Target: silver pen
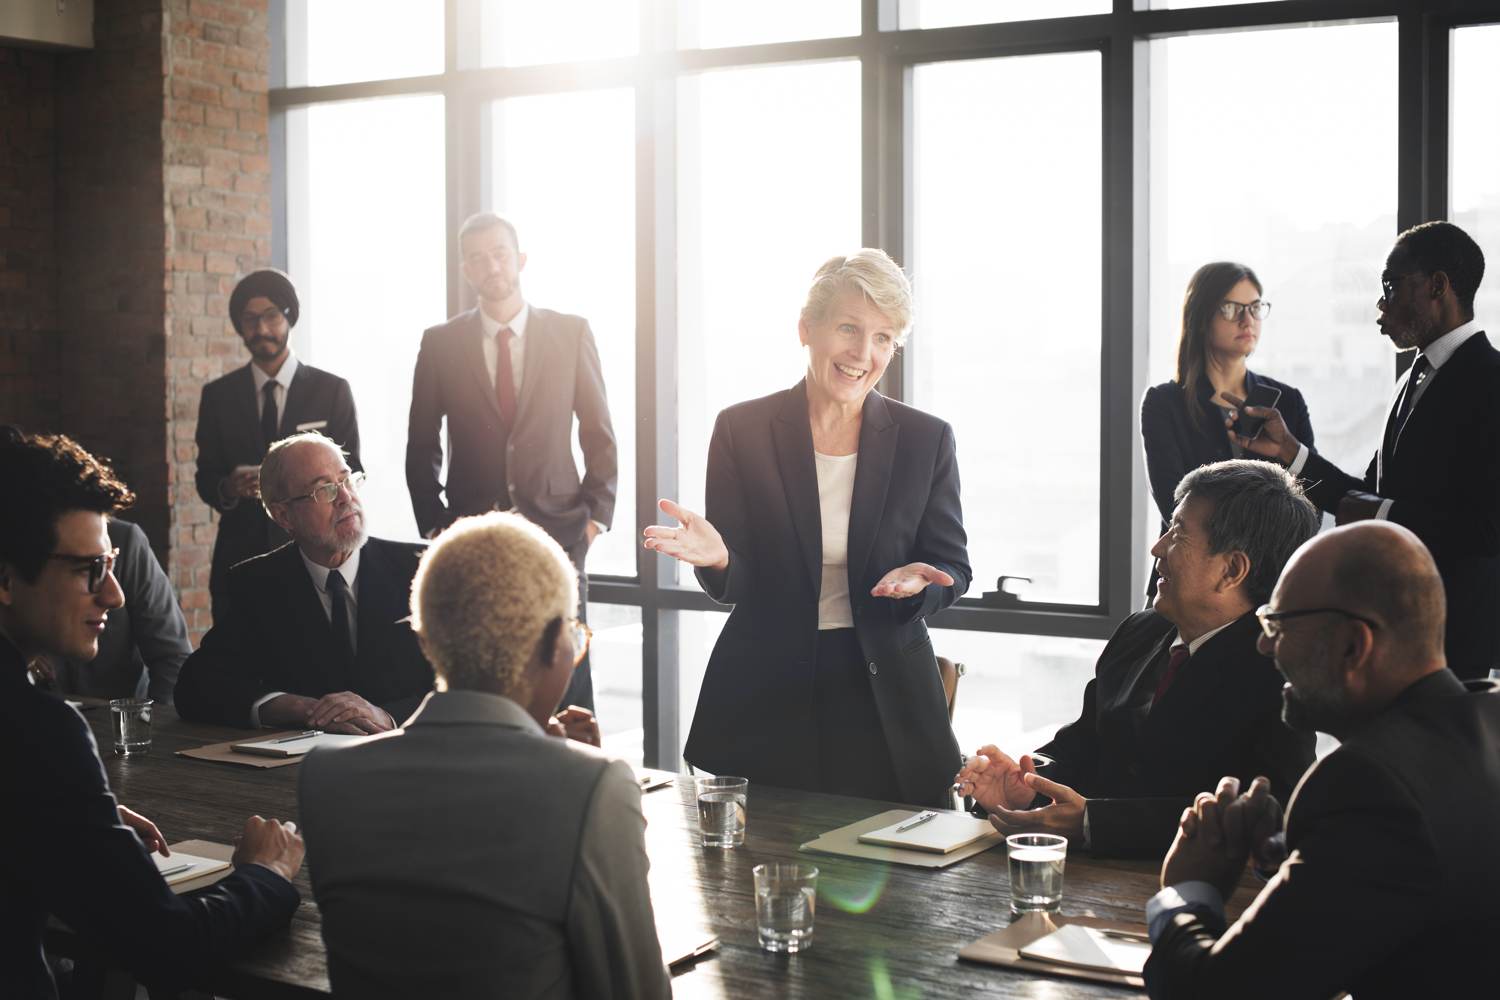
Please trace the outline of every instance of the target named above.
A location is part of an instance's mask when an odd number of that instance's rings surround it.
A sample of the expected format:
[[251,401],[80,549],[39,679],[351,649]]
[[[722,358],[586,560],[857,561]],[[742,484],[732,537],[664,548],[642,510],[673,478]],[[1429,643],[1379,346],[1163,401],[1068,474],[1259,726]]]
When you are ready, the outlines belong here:
[[160,873],[164,878],[190,871],[194,866],[191,862],[170,867],[161,870]]
[[278,744],[297,741],[322,735],[322,730],[309,730],[299,734],[276,739],[269,742],[274,744]]
[[926,823],[936,818],[940,814],[936,811],[928,810],[920,813],[908,821],[895,827],[896,832],[904,832]]

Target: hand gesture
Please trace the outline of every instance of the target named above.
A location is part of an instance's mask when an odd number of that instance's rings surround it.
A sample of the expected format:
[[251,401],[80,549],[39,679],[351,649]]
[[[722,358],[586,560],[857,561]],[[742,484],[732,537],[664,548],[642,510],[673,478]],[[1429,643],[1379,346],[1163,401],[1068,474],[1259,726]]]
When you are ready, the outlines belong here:
[[164,857],[170,857],[170,851],[163,835],[152,821],[122,805],[118,805],[117,810],[121,822],[132,830],[139,836],[147,851],[157,853]]
[[353,692],[341,691],[324,696],[313,703],[307,714],[306,724],[311,728],[346,734],[369,734],[389,731],[395,728],[396,723],[388,713]]
[[729,556],[727,547],[719,533],[707,519],[667,499],[660,499],[658,506],[662,512],[680,522],[678,527],[650,525],[644,529],[644,547],[663,553],[695,567],[722,570],[728,568]]
[[928,585],[953,586],[954,580],[949,574],[926,563],[914,562],[892,570],[884,575],[871,591],[872,596],[899,599],[914,596],[922,592]]
[[[1193,805],[1183,812],[1176,838],[1164,861],[1161,878],[1163,887],[1186,881],[1205,881],[1216,886],[1226,900],[1231,896],[1249,855],[1252,842],[1270,822],[1273,799],[1269,794],[1269,782],[1258,777],[1244,797],[1239,794],[1240,783],[1236,777],[1223,777],[1214,793],[1200,792]],[[1280,806],[1274,806],[1274,818],[1279,822]]]
[[550,718],[546,730],[549,734],[560,738],[571,739],[597,748],[601,746],[601,735],[597,721],[593,713],[586,708],[574,705],[569,707]]
[[255,814],[247,819],[241,835],[237,837],[232,862],[236,867],[248,864],[260,864],[278,873],[289,881],[295,877],[301,866],[305,849],[303,839],[297,831],[295,824],[290,822],[283,823],[273,819],[267,820]]
[[988,811],[998,807],[1022,810],[1034,800],[1035,792],[1024,782],[1025,774],[1035,773],[1035,763],[1031,755],[1022,755],[1019,762],[1014,761],[993,745],[986,745],[978,750],[965,764],[955,778],[959,793],[973,797],[977,803]]
[[1035,832],[1061,835],[1072,840],[1081,840],[1087,800],[1072,788],[1042,777],[1034,771],[1023,775],[1021,780],[1033,796],[1038,793],[1052,800],[1052,804],[1036,809],[1010,809],[998,806],[989,810],[991,825],[1004,834]]
[[[1231,441],[1237,444],[1247,452],[1276,460],[1287,467],[1295,460],[1302,445],[1288,429],[1280,412],[1272,407],[1247,406],[1244,399],[1225,392],[1222,397],[1237,409],[1231,410],[1226,418],[1226,431]],[[1239,410],[1253,418],[1266,418],[1258,435],[1252,439],[1234,433],[1233,426]]]
[[232,497],[248,499],[258,499],[260,495],[259,478],[259,468],[250,468],[233,472],[227,479],[227,494]]

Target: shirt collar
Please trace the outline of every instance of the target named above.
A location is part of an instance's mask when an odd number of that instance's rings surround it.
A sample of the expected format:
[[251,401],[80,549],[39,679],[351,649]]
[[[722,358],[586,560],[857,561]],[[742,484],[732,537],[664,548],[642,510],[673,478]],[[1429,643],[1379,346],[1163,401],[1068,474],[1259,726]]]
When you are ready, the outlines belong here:
[[298,360],[293,352],[289,349],[285,360],[275,376],[271,376],[266,373],[257,365],[252,362],[250,366],[255,390],[257,394],[264,392],[264,387],[267,382],[274,381],[281,385],[284,390],[289,390],[292,380],[299,365]]
[[346,582],[348,592],[352,595],[356,592],[354,586],[357,575],[360,555],[360,550],[355,550],[335,571],[309,559],[299,546],[298,552],[312,579],[317,590],[321,593],[327,593],[327,582],[330,572],[338,571]]
[[508,326],[517,339],[524,338],[529,320],[529,304],[523,302],[522,307],[508,323],[503,324],[492,318],[481,308],[479,312],[483,331],[487,339],[494,338],[502,326]]
[[[1188,652],[1190,656],[1195,654],[1210,639],[1240,619],[1235,618],[1219,626],[1187,643]],[[1182,634],[1179,630],[1173,644],[1175,646],[1184,643]]]
[[1472,336],[1482,331],[1483,327],[1476,317],[1435,339],[1421,354],[1425,356],[1435,372]]
[[408,726],[423,724],[492,724],[518,729],[531,735],[544,736],[545,732],[521,705],[507,697],[473,690],[457,689],[429,693],[408,722]]

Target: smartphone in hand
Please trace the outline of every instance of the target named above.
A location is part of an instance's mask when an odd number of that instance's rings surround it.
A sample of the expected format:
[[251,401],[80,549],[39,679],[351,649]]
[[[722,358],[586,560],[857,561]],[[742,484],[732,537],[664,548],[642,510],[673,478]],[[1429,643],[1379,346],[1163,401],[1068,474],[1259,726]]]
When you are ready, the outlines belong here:
[[1245,407],[1239,408],[1236,421],[1233,426],[1234,433],[1248,440],[1254,439],[1260,433],[1266,418],[1249,416],[1244,409],[1249,406],[1275,408],[1281,394],[1281,390],[1262,383],[1250,390],[1245,400]]

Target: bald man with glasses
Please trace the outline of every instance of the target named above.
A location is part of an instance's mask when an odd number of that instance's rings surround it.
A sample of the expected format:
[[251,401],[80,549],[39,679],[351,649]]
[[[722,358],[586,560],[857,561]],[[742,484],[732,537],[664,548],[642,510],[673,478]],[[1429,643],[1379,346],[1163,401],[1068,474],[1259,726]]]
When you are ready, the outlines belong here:
[[183,666],[176,691],[176,706],[182,718],[234,726],[314,729],[353,734],[384,732],[400,725],[433,686],[433,674],[408,623],[407,599],[423,546],[369,537],[359,491],[365,475],[350,469],[340,448],[321,434],[310,432],[287,437],[270,448],[260,472],[262,502],[269,517],[293,539],[287,545],[233,567],[228,577],[229,613],[206,634],[201,647]]

